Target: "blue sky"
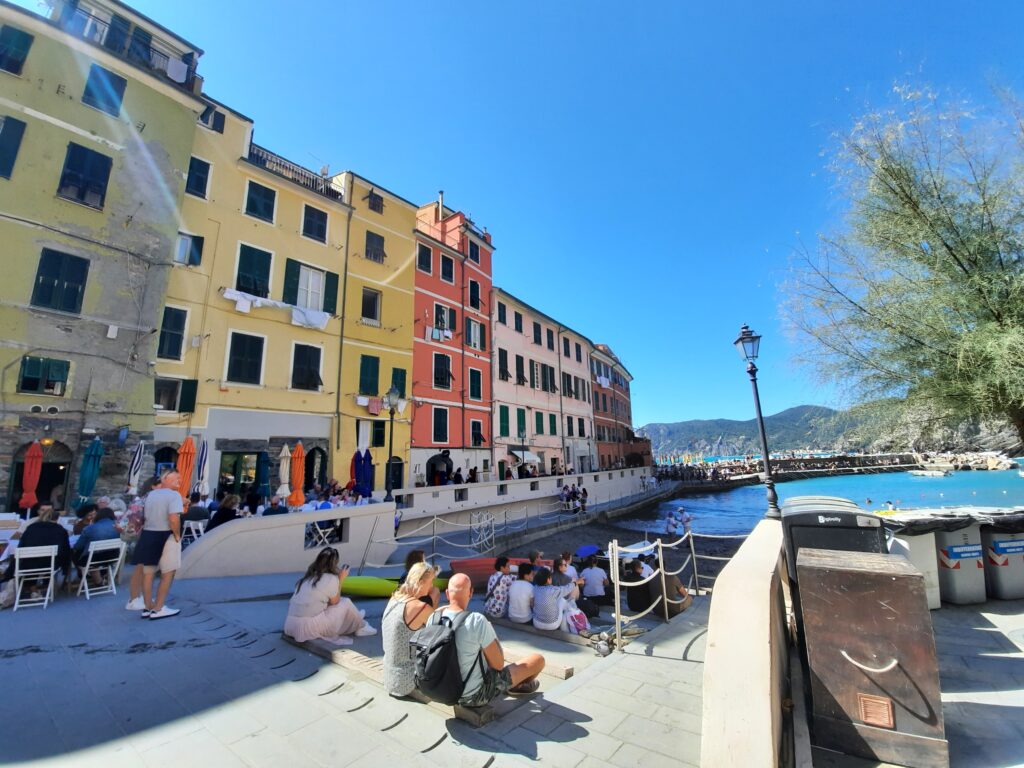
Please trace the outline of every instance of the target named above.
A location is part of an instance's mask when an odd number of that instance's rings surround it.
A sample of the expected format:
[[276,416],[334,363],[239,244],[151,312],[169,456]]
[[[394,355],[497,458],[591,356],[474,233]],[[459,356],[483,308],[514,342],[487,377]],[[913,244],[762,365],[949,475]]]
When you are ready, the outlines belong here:
[[135,0],[131,4],[206,50],[199,64],[209,94],[255,119],[256,141],[310,168],[353,169],[415,202],[431,201],[443,187],[448,204],[466,211],[495,236],[495,283],[616,351],[634,376],[634,423],[753,415],[748,378],[731,344],[743,322],[762,333],[761,396],[766,414],[802,403],[837,405],[836,395],[791,362],[797,348],[781,327],[778,304],[793,246],[839,224],[843,206],[825,169],[832,137],[871,105],[885,104],[894,82],[909,77],[985,102],[994,83],[1022,90],[1020,30],[1024,28],[1024,3],[870,0],[821,2],[547,2],[483,3]]

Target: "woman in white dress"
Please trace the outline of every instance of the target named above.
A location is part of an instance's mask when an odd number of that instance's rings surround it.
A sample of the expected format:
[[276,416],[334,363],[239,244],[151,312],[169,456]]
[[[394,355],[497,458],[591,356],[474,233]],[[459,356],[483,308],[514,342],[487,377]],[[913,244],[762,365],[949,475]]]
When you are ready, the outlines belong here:
[[352,635],[359,637],[376,634],[376,630],[364,621],[364,611],[358,610],[350,599],[340,595],[340,588],[348,573],[348,565],[339,569],[339,555],[336,549],[327,547],[322,550],[301,579],[297,582],[295,592],[289,602],[288,614],[284,626],[284,632],[300,642],[316,639],[324,639],[338,645],[349,645],[353,643]]

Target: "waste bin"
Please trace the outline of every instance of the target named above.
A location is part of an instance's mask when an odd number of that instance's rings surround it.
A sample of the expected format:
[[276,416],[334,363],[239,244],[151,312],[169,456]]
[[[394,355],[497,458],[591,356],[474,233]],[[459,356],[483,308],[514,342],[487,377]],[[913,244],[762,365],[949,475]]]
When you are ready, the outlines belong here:
[[965,605],[986,602],[985,572],[983,564],[983,553],[979,523],[969,516],[948,518],[949,525],[963,525],[955,530],[936,530],[935,537],[939,582],[941,599],[949,603]]
[[787,562],[790,580],[795,585],[797,554],[802,547],[847,551],[882,553],[887,551],[885,534],[880,517],[862,510],[849,500],[833,497],[820,497],[794,497],[787,500],[782,506],[782,520]]
[[889,546],[890,554],[897,554],[904,557],[921,572],[923,579],[927,605],[930,610],[935,610],[941,608],[941,602],[934,532],[930,531],[917,534],[908,534],[901,531],[898,535],[893,537]]
[[1024,511],[994,517],[992,523],[981,526],[981,537],[984,550],[984,570],[987,593],[992,598],[1007,600],[1024,598]]

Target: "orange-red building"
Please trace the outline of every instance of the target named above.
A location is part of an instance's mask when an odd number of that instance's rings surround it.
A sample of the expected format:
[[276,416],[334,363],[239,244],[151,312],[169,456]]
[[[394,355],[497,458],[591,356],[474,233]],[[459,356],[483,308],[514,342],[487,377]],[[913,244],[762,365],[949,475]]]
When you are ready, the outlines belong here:
[[492,412],[490,315],[492,295],[492,236],[476,227],[464,213],[445,207],[442,194],[437,202],[422,206],[417,212],[414,326],[412,443],[410,457],[414,484],[436,484],[444,466],[430,460],[446,449],[453,464],[452,473],[460,469],[465,479],[475,467],[480,481],[490,474]]
[[609,347],[604,344],[597,344],[591,351],[591,366],[593,397],[594,423],[600,469],[630,466],[650,466],[652,462],[650,443],[649,439],[636,437],[632,425],[630,386],[633,377]]

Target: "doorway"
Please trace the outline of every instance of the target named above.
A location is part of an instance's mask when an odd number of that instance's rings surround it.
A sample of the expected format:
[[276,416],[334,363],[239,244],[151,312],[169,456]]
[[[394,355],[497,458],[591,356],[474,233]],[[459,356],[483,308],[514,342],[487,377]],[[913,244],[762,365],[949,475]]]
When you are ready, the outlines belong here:
[[[69,447],[59,442],[55,442],[48,446],[43,446],[43,461],[39,480],[36,490],[36,495],[40,502],[53,503],[56,511],[64,510],[64,502],[67,495],[67,484],[73,455]],[[15,454],[12,470],[7,509],[17,511],[19,501],[23,492],[24,457],[31,443],[25,443]]]
[[388,464],[388,470],[390,474],[391,484],[392,490],[403,488],[404,466],[404,462],[400,457],[392,456]]
[[225,452],[221,454],[217,492],[228,494],[244,495],[243,491],[255,482],[258,453]]
[[327,459],[325,451],[321,448],[315,447],[310,450],[305,457],[304,490],[311,488],[315,485],[319,485],[322,489],[327,483]]

